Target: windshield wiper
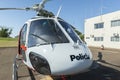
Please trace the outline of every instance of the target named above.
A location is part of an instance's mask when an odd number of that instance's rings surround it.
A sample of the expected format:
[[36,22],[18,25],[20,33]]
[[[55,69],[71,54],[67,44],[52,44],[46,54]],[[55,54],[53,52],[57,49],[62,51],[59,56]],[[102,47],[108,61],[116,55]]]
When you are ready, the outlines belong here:
[[36,37],[37,37],[37,38],[42,40],[46,42],[42,43],[40,43],[32,45],[31,47],[36,46],[44,45],[48,45],[49,44],[53,46],[55,43],[62,43],[60,42],[50,42],[43,38],[35,34],[29,34]]
[[36,37],[48,43],[49,42],[45,39],[35,34],[29,34]]

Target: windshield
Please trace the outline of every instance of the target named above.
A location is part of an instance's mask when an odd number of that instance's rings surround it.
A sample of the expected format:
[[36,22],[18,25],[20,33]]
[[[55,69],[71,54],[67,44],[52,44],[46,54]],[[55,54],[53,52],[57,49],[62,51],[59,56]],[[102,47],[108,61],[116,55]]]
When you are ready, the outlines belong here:
[[29,48],[30,47],[38,45],[52,44],[57,43],[69,43],[68,39],[66,37],[59,27],[58,26],[54,21],[55,20],[47,19],[42,19],[40,20],[36,20],[31,22],[30,31],[29,30],[28,44]]
[[82,42],[77,35],[73,29],[73,27],[69,24],[63,21],[59,20],[59,22],[63,27],[65,30],[75,43],[79,43],[77,42],[81,43],[82,43]]

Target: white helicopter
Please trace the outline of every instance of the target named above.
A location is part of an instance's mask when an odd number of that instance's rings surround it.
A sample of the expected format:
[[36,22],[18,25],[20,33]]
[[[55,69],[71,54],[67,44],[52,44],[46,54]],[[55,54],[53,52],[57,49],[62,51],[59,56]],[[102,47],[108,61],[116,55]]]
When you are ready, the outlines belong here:
[[[17,71],[18,65],[15,61],[19,60],[19,56],[22,56],[22,60],[25,65],[26,65],[31,69],[38,72],[38,73],[46,75],[55,75],[53,76],[60,75],[70,75],[74,74],[81,73],[88,71],[91,66],[93,62],[92,57],[92,55],[88,47],[84,43],[78,36],[75,32],[72,25],[71,25],[62,19],[58,17],[58,13],[57,16],[55,16],[50,12],[44,9],[44,6],[47,1],[48,0],[41,0],[43,1],[39,4],[34,5],[33,7],[21,8],[0,8],[0,10],[32,10],[37,12],[37,16],[33,18],[28,20],[23,26],[20,32],[19,38],[18,53],[16,57],[15,58],[13,66],[13,80],[17,80]],[[50,14],[52,15],[47,15]]]

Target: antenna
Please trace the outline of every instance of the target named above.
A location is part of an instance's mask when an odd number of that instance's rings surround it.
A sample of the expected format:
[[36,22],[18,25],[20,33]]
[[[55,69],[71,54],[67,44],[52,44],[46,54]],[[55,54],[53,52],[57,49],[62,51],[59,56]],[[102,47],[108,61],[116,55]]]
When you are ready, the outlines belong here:
[[104,9],[106,9],[108,7],[104,7],[103,4],[103,0],[101,0],[101,4],[100,13],[101,20],[102,22],[103,10]]
[[103,10],[103,1],[101,0],[101,4],[100,13],[100,19],[102,22],[102,18]]
[[56,16],[56,19],[58,17],[61,11],[62,7],[63,6],[60,6]]

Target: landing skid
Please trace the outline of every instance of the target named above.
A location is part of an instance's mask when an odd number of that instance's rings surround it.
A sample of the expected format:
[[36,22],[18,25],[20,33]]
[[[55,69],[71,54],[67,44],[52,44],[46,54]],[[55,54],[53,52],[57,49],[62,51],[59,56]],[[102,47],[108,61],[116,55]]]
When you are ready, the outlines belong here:
[[12,76],[12,80],[18,80],[18,69],[21,63],[22,63],[22,59],[20,58],[18,54],[17,54],[14,59],[13,65],[12,69],[13,68]]

